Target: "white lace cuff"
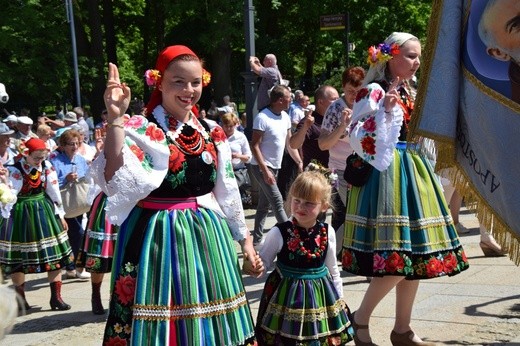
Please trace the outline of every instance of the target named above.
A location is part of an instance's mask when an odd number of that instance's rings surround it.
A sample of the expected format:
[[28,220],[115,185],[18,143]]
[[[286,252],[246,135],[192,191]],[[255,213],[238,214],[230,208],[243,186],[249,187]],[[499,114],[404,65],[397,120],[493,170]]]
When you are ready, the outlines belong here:
[[[122,224],[138,201],[148,196],[150,192],[158,188],[166,174],[166,169],[151,173],[144,170],[140,161],[126,145],[122,149],[124,164],[115,173],[110,181],[106,182],[104,176],[104,172],[106,160],[102,152],[92,164],[92,169],[95,182],[104,191],[107,196],[106,214],[112,224],[118,225]],[[167,155],[165,159],[167,162]]]

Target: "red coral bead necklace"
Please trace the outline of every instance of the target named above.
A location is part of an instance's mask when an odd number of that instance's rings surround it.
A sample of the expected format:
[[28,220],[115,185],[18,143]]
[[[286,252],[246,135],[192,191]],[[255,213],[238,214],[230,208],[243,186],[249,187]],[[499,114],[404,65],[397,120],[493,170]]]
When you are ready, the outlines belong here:
[[[293,225],[292,230],[289,231],[292,237],[299,239],[299,245],[295,252],[309,259],[317,258],[322,256],[327,246],[328,237],[327,236],[327,229],[322,222],[319,222],[314,226],[308,229],[306,229],[298,225],[295,219],[292,220]],[[316,229],[319,229],[319,242],[313,251],[306,248],[304,240],[309,239]],[[302,231],[307,234],[306,239],[302,239],[301,234]]]
[[[188,155],[197,156],[201,154],[205,149],[205,142],[199,130],[192,127],[193,131],[193,134],[189,135],[182,133],[182,130],[178,132],[178,137],[173,142],[184,154]],[[168,115],[168,123],[170,132],[175,132],[177,128],[178,124],[178,120],[169,114]]]

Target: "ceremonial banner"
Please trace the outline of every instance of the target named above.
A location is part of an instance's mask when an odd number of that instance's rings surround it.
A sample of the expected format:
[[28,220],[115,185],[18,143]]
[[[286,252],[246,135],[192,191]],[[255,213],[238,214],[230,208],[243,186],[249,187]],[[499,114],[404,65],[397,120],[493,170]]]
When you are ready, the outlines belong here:
[[453,167],[451,180],[464,197],[466,205],[475,212],[480,222],[487,227],[516,264],[520,264],[520,156],[520,67],[515,63],[520,61],[520,0],[435,0],[433,5],[426,45],[424,50],[416,105],[411,130],[415,136],[433,138],[437,146],[437,169]]

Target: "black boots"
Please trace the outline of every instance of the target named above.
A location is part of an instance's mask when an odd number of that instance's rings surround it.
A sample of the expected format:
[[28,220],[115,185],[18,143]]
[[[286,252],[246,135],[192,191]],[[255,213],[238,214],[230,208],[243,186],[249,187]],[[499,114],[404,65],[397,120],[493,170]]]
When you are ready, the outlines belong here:
[[100,289],[102,282],[96,283],[92,282],[92,296],[91,300],[92,310],[93,314],[100,315],[101,315],[105,314],[105,310],[101,302]]
[[56,282],[52,282],[50,283],[51,293],[51,297],[50,302],[51,310],[68,310],[72,307],[71,306],[67,304],[62,300],[61,295],[61,288],[62,284],[61,280]]
[[17,300],[18,306],[18,310],[20,311],[24,310],[28,310],[31,308],[27,301],[26,300],[24,288],[25,283],[20,284],[22,285],[16,286],[15,285],[15,290],[16,292],[19,296]]

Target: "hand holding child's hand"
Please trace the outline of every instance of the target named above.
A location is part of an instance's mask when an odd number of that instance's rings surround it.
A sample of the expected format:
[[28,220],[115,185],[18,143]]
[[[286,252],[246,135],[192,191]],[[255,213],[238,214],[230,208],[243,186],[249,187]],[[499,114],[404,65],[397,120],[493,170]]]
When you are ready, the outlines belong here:
[[263,274],[264,270],[264,266],[262,261],[260,257],[257,253],[253,256],[255,257],[251,259],[247,252],[244,256],[243,266],[242,269],[245,274],[250,275],[257,278],[261,276]]

